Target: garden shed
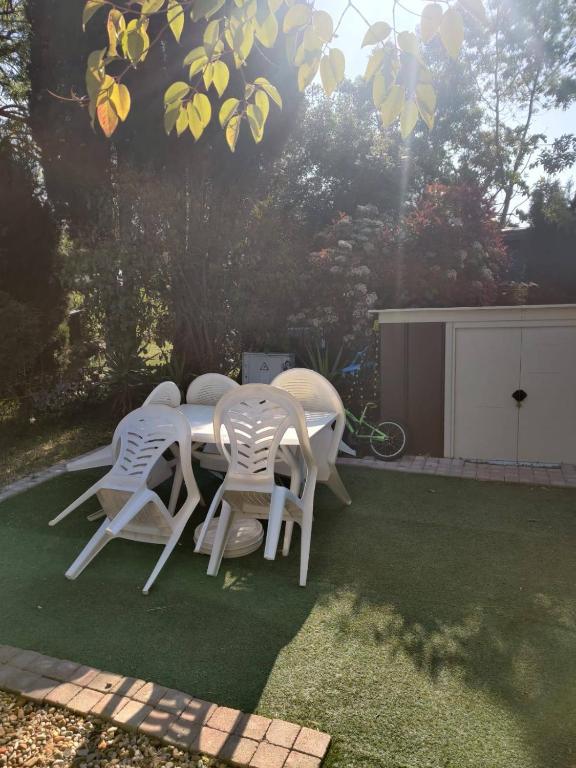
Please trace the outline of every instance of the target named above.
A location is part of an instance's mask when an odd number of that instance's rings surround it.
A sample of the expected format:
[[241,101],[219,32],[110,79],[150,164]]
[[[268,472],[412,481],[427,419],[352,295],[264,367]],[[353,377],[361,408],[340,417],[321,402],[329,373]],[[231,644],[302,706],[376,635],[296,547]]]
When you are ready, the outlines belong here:
[[380,329],[381,389],[382,418],[402,421],[409,430],[409,452],[456,458],[553,464],[576,463],[576,304],[551,305],[396,309],[376,311]]

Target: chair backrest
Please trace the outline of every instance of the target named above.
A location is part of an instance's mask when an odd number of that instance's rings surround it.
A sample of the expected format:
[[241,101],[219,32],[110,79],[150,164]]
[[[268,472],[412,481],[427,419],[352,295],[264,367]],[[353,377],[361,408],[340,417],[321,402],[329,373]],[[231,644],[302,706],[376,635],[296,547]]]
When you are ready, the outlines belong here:
[[189,386],[186,395],[186,402],[190,404],[215,406],[224,394],[240,386],[232,379],[222,374],[216,373],[208,373],[198,376]]
[[[274,485],[274,467],[279,446],[287,429],[291,427],[295,429],[305,460],[310,467],[313,463],[303,408],[289,393],[264,384],[248,384],[237,388],[224,395],[215,408],[214,419],[214,430],[218,448],[228,461],[229,466],[225,481],[228,487],[240,490],[250,489],[271,491]],[[222,427],[224,427],[228,444],[222,442]]]
[[326,460],[330,464],[335,464],[346,421],[344,405],[335,387],[319,373],[310,369],[302,368],[292,368],[281,373],[271,382],[273,386],[291,394],[302,406],[305,410],[323,412],[336,412],[336,418],[326,456],[314,456],[319,467],[319,476],[322,476],[322,466]]
[[176,408],[181,405],[181,394],[179,389],[175,383],[170,381],[166,381],[161,383],[155,387],[145,400],[142,406],[146,406],[156,404],[164,405]]
[[174,444],[178,443],[184,479],[190,494],[196,487],[191,468],[191,434],[189,422],[181,412],[172,406],[152,404],[143,406],[131,412],[121,420],[114,433],[113,444],[117,446],[118,454],[114,465],[108,474],[135,486],[145,482],[154,465],[165,451]]

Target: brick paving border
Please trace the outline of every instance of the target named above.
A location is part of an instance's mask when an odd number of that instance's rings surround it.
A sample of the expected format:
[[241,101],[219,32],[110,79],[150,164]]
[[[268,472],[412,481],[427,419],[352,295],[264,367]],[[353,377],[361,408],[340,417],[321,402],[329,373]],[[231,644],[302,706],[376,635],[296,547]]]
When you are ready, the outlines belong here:
[[76,713],[105,719],[123,728],[134,730],[168,744],[223,760],[244,768],[320,768],[330,746],[331,738],[328,734],[282,720],[269,718],[214,704],[157,684],[101,670],[7,645],[0,645],[0,688],[37,702],[64,707]]
[[337,464],[358,467],[364,467],[381,470],[453,477],[486,481],[494,481],[529,484],[543,486],[566,487],[576,488],[576,465],[564,464],[557,468],[549,468],[541,466],[524,466],[520,464],[492,464],[445,458],[437,458],[422,456],[405,456],[395,462],[385,462],[370,458],[340,458]]

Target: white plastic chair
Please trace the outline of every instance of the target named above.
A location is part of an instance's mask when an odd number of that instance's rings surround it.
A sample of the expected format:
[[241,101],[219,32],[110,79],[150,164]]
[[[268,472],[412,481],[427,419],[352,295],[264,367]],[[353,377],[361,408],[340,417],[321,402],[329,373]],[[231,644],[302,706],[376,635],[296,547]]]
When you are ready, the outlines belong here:
[[224,394],[240,386],[236,381],[222,374],[216,373],[208,373],[199,376],[190,383],[186,395],[186,402],[190,404],[215,406]]
[[[189,518],[200,500],[200,496],[191,468],[191,440],[189,422],[177,409],[164,405],[146,405],[128,414],[116,428],[112,445],[118,445],[118,455],[111,470],[50,522],[51,527],[59,522],[93,495],[97,495],[106,516],[105,520],[65,574],[68,579],[75,579],[110,540],[117,537],[164,545],[164,549],[143,590],[146,595],[178,541]],[[173,514],[156,493],[148,487],[147,480],[158,458],[172,445],[177,445],[186,489],[186,499],[178,511]]]
[[[186,404],[216,406],[224,394],[240,386],[236,381],[222,374],[216,373],[209,373],[198,376],[189,386],[186,395]],[[193,446],[192,453],[193,458],[198,461],[202,468],[214,472],[224,473],[227,468],[227,463],[214,445],[206,445],[198,444]]]
[[[318,482],[325,483],[341,502],[347,505],[351,505],[351,499],[339,475],[336,465],[336,461],[346,422],[345,409],[339,394],[332,384],[320,374],[313,370],[302,368],[292,368],[281,373],[271,382],[273,386],[290,393],[307,411],[336,412],[336,419],[332,428],[326,428],[312,438],[312,449],[318,469]],[[281,474],[289,474],[290,468],[280,466],[275,470]]]
[[175,408],[181,405],[181,393],[177,385],[171,381],[165,381],[156,386],[144,401],[143,406],[158,404],[161,405],[166,405]]
[[[289,393],[263,384],[249,384],[230,392],[222,398],[216,407],[214,417],[214,430],[219,451],[228,463],[227,473],[213,500],[197,542],[195,551],[200,552],[209,524],[221,502],[222,506],[207,575],[217,575],[234,515],[269,520],[264,557],[273,561],[275,557],[283,520],[301,525],[300,586],[306,585],[313,519],[313,504],[317,470],[310,446],[303,408]],[[306,472],[302,480],[296,466],[290,489],[276,484],[274,473],[276,460],[284,434],[290,426],[296,431]],[[224,427],[230,446],[222,443],[222,427]]]

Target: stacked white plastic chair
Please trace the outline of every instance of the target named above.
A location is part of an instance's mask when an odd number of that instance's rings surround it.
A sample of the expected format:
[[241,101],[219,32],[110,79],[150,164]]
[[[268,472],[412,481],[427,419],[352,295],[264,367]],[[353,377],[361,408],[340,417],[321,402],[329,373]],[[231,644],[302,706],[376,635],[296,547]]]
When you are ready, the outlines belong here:
[[[217,575],[229,532],[235,516],[269,519],[264,556],[272,561],[275,557],[283,520],[301,525],[300,586],[306,585],[312,530],[313,504],[317,470],[310,446],[303,408],[290,394],[268,385],[248,384],[228,393],[219,401],[214,413],[214,430],[219,451],[229,465],[226,475],[214,498],[196,544],[196,553],[201,550],[208,527],[218,507],[222,506],[208,570],[208,575]],[[300,475],[296,466],[290,489],[276,483],[274,471],[282,439],[288,429],[295,429],[303,460],[304,476]]]
[[[239,387],[238,383],[225,375],[216,373],[207,373],[199,376],[189,385],[186,395],[186,403],[190,405],[216,406],[220,399],[228,392]],[[204,445],[193,445],[192,455],[199,463],[202,468],[216,472],[225,472],[227,467],[225,459],[221,456],[213,445]]]
[[[111,470],[54,519],[49,523],[54,526],[93,495],[97,495],[106,516],[105,520],[66,573],[67,578],[75,579],[110,540],[117,537],[164,545],[164,549],[143,590],[146,595],[177,543],[190,516],[201,498],[191,469],[191,440],[189,423],[182,413],[169,405],[145,405],[129,414],[116,427],[113,443],[117,448],[117,458]],[[177,446],[187,495],[179,509],[172,514],[157,494],[148,487],[149,476],[155,464],[165,451],[173,445]]]
[[[290,393],[307,411],[326,412],[336,412],[336,418],[332,429],[324,429],[312,438],[312,449],[318,468],[318,482],[325,483],[337,497],[348,506],[351,502],[350,497],[339,475],[336,465],[336,461],[346,422],[345,410],[338,392],[328,380],[315,371],[303,368],[294,368],[282,372],[272,381],[272,385]],[[289,468],[277,467],[277,471],[288,474]]]

